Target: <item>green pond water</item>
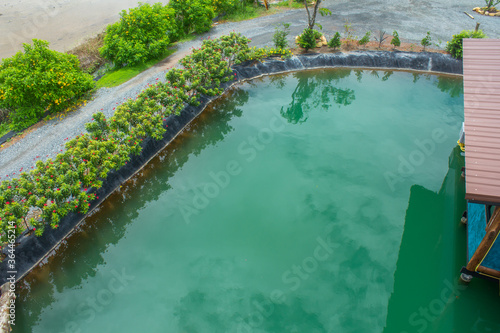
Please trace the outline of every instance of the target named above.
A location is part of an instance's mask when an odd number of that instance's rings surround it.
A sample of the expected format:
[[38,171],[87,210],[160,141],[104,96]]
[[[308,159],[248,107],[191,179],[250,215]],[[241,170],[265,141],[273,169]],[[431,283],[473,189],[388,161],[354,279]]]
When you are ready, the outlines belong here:
[[459,271],[466,258],[465,228],[458,223],[465,208],[463,179],[459,175],[464,162],[456,144],[463,116],[462,80],[457,78],[400,72],[338,69],[302,72],[264,78],[239,85],[210,107],[143,170],[108,199],[54,255],[20,282],[15,332],[174,332],[184,333],[207,332],[288,332],[307,333],[334,332],[387,333],[458,332],[500,332],[498,285],[475,278],[467,287],[458,282]]

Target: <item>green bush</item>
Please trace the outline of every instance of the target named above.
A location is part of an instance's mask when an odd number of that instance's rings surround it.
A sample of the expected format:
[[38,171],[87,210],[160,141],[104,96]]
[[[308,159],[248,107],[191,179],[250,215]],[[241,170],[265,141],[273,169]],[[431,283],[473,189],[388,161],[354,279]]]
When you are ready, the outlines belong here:
[[358,42],[359,45],[365,45],[370,41],[371,31],[368,31]]
[[273,41],[275,45],[276,48],[281,49],[286,49],[288,46],[287,36],[289,35],[290,31],[289,27],[291,26],[287,22],[275,27],[275,32],[273,36]]
[[390,43],[390,44],[394,46],[394,48],[399,47],[401,44],[399,37],[399,35],[397,31],[393,31],[393,37]]
[[321,37],[322,35],[321,33],[316,30],[308,28],[306,28],[300,36],[299,35],[298,42],[299,46],[303,48],[307,51],[308,50],[316,47],[316,39]]
[[175,14],[177,25],[183,34],[187,35],[193,32],[199,34],[209,31],[212,25],[212,20],[215,16],[214,10],[210,1],[208,0],[171,0],[168,5],[170,7],[175,10]]
[[341,46],[340,32],[336,32],[333,38],[328,42],[328,46],[335,49]]
[[46,111],[50,113],[57,112],[71,105],[78,98],[95,87],[92,77],[88,74],[83,73],[79,66],[79,62],[76,56],[51,50],[47,41],[33,39],[33,45],[23,44],[24,52],[20,51],[12,57],[4,59],[0,65],[0,108],[9,109],[12,130],[21,130],[37,122]]
[[142,3],[137,7],[133,8],[128,11],[122,10],[119,21],[108,26],[106,30],[106,35],[104,39],[104,45],[100,50],[102,56],[119,66],[126,65],[132,66],[160,56],[164,54],[170,42],[178,39],[179,35],[177,27],[175,23],[175,14],[172,8],[157,3],[152,6]]
[[431,45],[431,38],[429,30],[426,35],[421,41],[421,44],[423,47],[424,52],[426,47]]
[[463,38],[487,38],[482,30],[475,31],[469,30],[463,30],[458,34],[453,36],[451,41],[447,42],[446,51],[450,53],[454,58],[458,59],[462,59],[463,55]]

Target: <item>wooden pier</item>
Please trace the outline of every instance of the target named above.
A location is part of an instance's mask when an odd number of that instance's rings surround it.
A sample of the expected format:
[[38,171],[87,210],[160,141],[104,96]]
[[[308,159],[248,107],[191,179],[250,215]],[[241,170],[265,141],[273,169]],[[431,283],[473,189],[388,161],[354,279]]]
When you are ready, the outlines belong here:
[[[500,230],[500,39],[463,39],[463,48],[464,108],[466,194],[465,198],[468,202],[468,263],[462,270],[462,279],[469,282],[473,275],[489,279],[500,279],[500,241],[497,241]],[[471,215],[473,209],[476,213]]]

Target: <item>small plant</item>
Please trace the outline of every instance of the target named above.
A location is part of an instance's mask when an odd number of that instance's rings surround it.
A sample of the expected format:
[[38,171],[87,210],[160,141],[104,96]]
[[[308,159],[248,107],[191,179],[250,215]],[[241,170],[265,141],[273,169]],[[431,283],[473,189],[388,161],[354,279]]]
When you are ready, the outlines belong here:
[[378,48],[380,49],[382,44],[388,36],[386,36],[386,34],[384,30],[379,30],[379,35],[375,37],[376,41],[379,43]]
[[398,48],[401,44],[398,33],[397,31],[393,31],[393,37],[390,43],[392,46],[393,44],[394,50],[397,46]]
[[275,32],[273,38],[274,44],[276,48],[282,49],[286,49],[288,46],[287,36],[289,35],[290,31],[290,24],[286,23],[283,23],[275,27]]
[[424,52],[426,47],[431,45],[431,39],[430,32],[428,31],[425,37],[421,40],[421,45],[423,46],[423,50]]
[[299,37],[297,43],[298,41],[299,46],[303,48],[307,51],[308,50],[316,47],[316,39],[321,37],[321,33],[316,30],[308,28],[307,27]]
[[371,31],[368,31],[358,42],[358,44],[363,46],[367,44],[370,40],[371,35]]
[[335,49],[340,47],[341,46],[340,33],[338,32],[336,32],[333,38],[328,42],[328,46]]
[[356,38],[353,33],[352,24],[349,23],[348,19],[346,19],[344,25],[345,42],[347,49],[351,49],[356,41]]
[[486,38],[486,36],[482,30],[475,31],[469,30],[464,30],[458,34],[453,36],[451,41],[447,42],[446,51],[450,53],[454,58],[458,59],[462,59],[463,55],[463,38]]
[[433,44],[438,48],[441,48],[442,41],[439,37],[438,40],[436,43]]
[[488,11],[492,11],[490,10],[495,6],[500,3],[500,0],[485,0],[486,6],[485,5],[484,10]]

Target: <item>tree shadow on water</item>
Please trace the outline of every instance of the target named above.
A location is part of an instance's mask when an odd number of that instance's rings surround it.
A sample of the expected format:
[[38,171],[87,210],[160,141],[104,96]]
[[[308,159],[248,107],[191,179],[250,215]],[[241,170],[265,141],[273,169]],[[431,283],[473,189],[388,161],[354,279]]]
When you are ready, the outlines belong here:
[[308,113],[314,109],[321,109],[327,111],[335,105],[339,107],[350,105],[355,99],[355,91],[352,89],[343,89],[338,86],[342,79],[351,75],[351,69],[339,69],[334,72],[328,71],[322,72],[312,77],[309,73],[295,73],[298,83],[291,96],[292,102],[287,106],[282,107],[280,113],[289,123],[296,124],[305,122],[308,118]]

